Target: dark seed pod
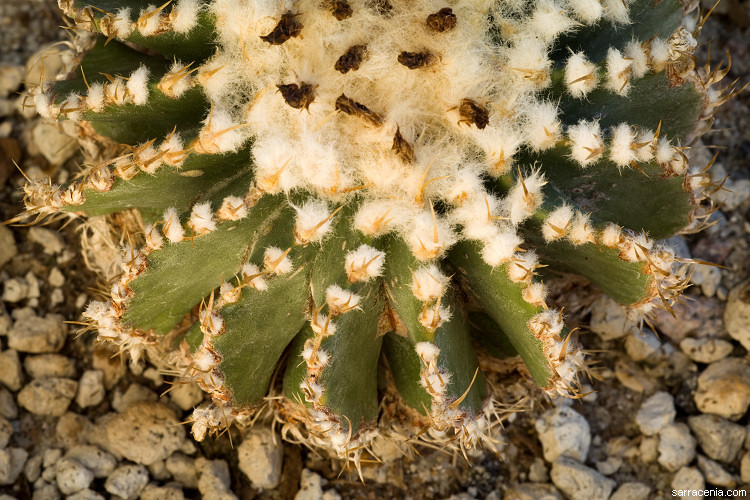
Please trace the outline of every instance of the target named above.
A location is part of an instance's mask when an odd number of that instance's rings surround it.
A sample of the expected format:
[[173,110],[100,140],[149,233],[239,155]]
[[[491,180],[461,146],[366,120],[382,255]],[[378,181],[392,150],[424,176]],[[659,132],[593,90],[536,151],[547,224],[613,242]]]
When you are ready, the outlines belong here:
[[427,17],[426,22],[427,26],[434,31],[439,32],[447,31],[456,27],[457,19],[451,8],[446,7],[439,10],[437,13],[431,14]]
[[279,22],[273,30],[268,34],[259,38],[270,44],[274,45],[278,45],[282,44],[291,38],[299,36],[300,33],[303,27],[301,23],[297,18],[298,14],[295,14],[290,11],[286,11],[282,16]]
[[406,163],[413,163],[415,159],[414,147],[402,136],[398,127],[393,139],[393,144],[391,149],[395,151],[398,156]]
[[353,13],[352,8],[349,3],[345,0],[328,0],[324,3],[328,9],[335,18],[340,21],[351,17]]
[[416,69],[429,66],[434,61],[434,57],[431,53],[426,51],[422,52],[414,52],[402,51],[398,57],[398,62],[410,69]]
[[383,124],[383,119],[381,115],[372,111],[364,105],[355,101],[344,94],[341,94],[337,99],[335,105],[335,109],[352,116],[356,116],[376,126],[379,126]]
[[366,55],[367,47],[366,45],[353,45],[335,62],[334,68],[338,71],[344,74],[351,70],[358,70]]
[[463,98],[458,107],[458,111],[460,116],[459,125],[463,123],[476,125],[478,129],[483,129],[489,124],[489,114],[487,109],[468,98]]
[[312,85],[301,82],[300,85],[293,83],[291,84],[277,85],[278,90],[288,105],[296,109],[303,109],[308,110],[309,106],[315,100],[314,89]]

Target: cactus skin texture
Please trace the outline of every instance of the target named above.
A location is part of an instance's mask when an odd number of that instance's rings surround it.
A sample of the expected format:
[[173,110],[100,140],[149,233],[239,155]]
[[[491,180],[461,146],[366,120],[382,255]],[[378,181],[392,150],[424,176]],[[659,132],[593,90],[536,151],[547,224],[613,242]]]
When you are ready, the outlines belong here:
[[[42,182],[26,186],[28,212],[99,215],[137,208],[146,226],[124,249],[123,272],[105,301],[90,303],[85,315],[103,338],[133,355],[153,350],[212,395],[212,403],[194,410],[193,434],[198,439],[233,422],[247,422],[274,394],[271,404],[289,434],[357,462],[376,434],[411,435],[463,449],[491,442],[498,387],[489,389],[476,355],[520,355],[534,380],[549,396],[578,396],[577,376],[587,365],[578,343],[563,325],[563,312],[546,307],[545,273],[555,271],[581,274],[643,318],[655,307],[668,307],[686,285],[688,263],[654,241],[702,224],[713,185],[703,166],[688,165],[684,147],[710,127],[715,108],[732,95],[733,88],[715,89],[727,70],[695,66],[693,55],[701,20],[680,0],[471,0],[460,1],[181,0],[158,7],[141,0],[59,0],[62,9],[78,26],[76,64],[69,74],[31,93],[41,116],[78,121],[83,136],[118,144],[118,156],[87,166],[77,181],[61,187]],[[379,399],[395,387],[400,397],[398,419]]]

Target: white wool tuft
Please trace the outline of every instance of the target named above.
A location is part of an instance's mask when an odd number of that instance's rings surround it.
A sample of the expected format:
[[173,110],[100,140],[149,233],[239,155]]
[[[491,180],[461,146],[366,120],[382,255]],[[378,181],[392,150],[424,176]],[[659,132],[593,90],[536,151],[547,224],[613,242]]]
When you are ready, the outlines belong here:
[[624,57],[620,51],[614,48],[610,47],[607,54],[606,58],[607,78],[605,86],[607,89],[621,96],[626,96],[630,89],[630,81],[632,73],[631,65],[632,61]]
[[415,350],[417,354],[423,361],[427,365],[436,363],[441,352],[439,347],[433,343],[429,342],[418,342],[415,346]]
[[146,247],[150,250],[157,250],[163,247],[164,241],[162,235],[158,232],[158,228],[156,224],[150,224],[145,227],[145,231]]
[[548,291],[543,282],[532,282],[523,290],[522,295],[523,299],[528,303],[538,307],[544,307]]
[[602,16],[603,10],[601,2],[598,0],[567,0],[567,2],[576,17],[587,24],[595,24]]
[[272,194],[290,191],[294,188],[299,186],[299,182],[291,172],[290,164],[293,159],[294,145],[281,137],[268,137],[256,140],[252,149],[254,160],[257,187],[267,193]]
[[621,241],[619,246],[620,252],[620,257],[628,261],[635,262],[646,260],[649,252],[653,246],[653,240],[649,239],[645,234],[642,233],[634,236],[627,236]]
[[118,9],[115,13],[115,20],[113,24],[114,33],[109,36],[114,36],[121,39],[127,38],[135,28],[135,23],[131,21],[131,9],[127,7]]
[[660,138],[657,144],[655,154],[655,158],[658,163],[664,166],[670,163],[674,159],[675,153],[674,148],[671,144],[669,140],[665,138]]
[[507,51],[507,59],[506,68],[521,90],[538,90],[547,87],[550,82],[549,70],[552,63],[548,56],[548,51],[545,42],[534,36],[526,36],[515,39],[513,44]]
[[564,237],[569,232],[574,214],[573,209],[569,206],[564,204],[551,212],[545,220],[542,227],[542,233],[546,242],[550,242]]
[[163,163],[163,156],[149,143],[138,146],[137,150],[132,154],[133,162],[137,164],[142,170],[151,174],[155,174],[157,170]]
[[452,313],[449,307],[445,306],[440,306],[438,309],[437,304],[435,306],[423,308],[418,317],[419,323],[429,331],[434,331],[445,323],[449,321],[452,316]]
[[295,240],[296,243],[305,245],[311,242],[318,242],[322,240],[327,233],[331,230],[333,219],[329,210],[327,202],[320,200],[307,201],[300,206],[291,205],[297,213],[294,230]]
[[670,58],[669,49],[669,45],[667,41],[656,36],[652,41],[651,39],[649,56],[651,65],[654,72],[661,72],[666,66]]
[[611,160],[619,167],[626,167],[636,160],[636,153],[633,147],[635,139],[635,133],[631,127],[625,123],[621,123],[613,128],[609,154]]
[[213,109],[203,122],[204,126],[201,130],[196,144],[193,149],[199,153],[212,154],[232,152],[236,152],[239,148],[247,140],[247,134],[244,129],[234,122],[229,112],[222,110],[217,110]]
[[490,125],[481,130],[470,129],[470,133],[478,145],[485,152],[485,170],[491,175],[497,177],[507,172],[512,165],[512,157],[515,155],[523,140],[522,133],[516,130],[506,121],[502,121],[494,125]]
[[590,62],[583,53],[579,52],[571,55],[568,59],[565,70],[565,81],[568,92],[574,97],[578,98],[582,98],[597,86],[598,82],[597,69],[596,65]]
[[345,269],[349,283],[361,282],[365,282],[371,279],[382,275],[383,267],[385,260],[385,253],[365,244],[354,250],[349,252],[345,257]]
[[338,285],[334,284],[329,286],[326,290],[326,301],[332,314],[342,314],[357,308],[359,308],[360,298],[356,293],[344,289]]
[[411,223],[406,226],[401,230],[407,234],[402,234],[410,248],[414,256],[421,260],[427,260],[441,257],[448,248],[454,244],[456,240],[456,236],[450,224],[445,220],[428,211],[422,211],[412,218]]
[[567,236],[568,240],[575,245],[579,245],[587,243],[595,243],[595,232],[590,222],[589,215],[577,211],[572,223],[570,231]]
[[497,218],[501,208],[501,201],[496,197],[486,193],[483,197],[473,197],[451,212],[450,217],[456,224],[460,224],[463,227],[462,234],[464,238],[476,240],[482,240],[490,238],[496,234],[498,230],[495,220]]
[[399,211],[391,201],[371,200],[363,203],[357,212],[354,217],[354,227],[363,233],[368,236],[376,237],[385,234],[394,229],[394,217]]
[[631,68],[633,77],[637,79],[641,78],[649,71],[648,57],[641,43],[635,40],[633,40],[627,44],[624,53],[626,58],[631,59]]
[[274,246],[266,248],[264,255],[264,269],[268,272],[272,272],[278,275],[285,274],[292,271],[294,266],[286,251]]
[[561,131],[557,105],[549,101],[534,101],[524,109],[525,115],[525,126],[526,142],[534,151],[539,151],[548,149],[554,146],[560,139]]
[[603,11],[603,17],[613,23],[622,24],[628,24],[631,22],[628,10],[628,6],[626,4],[626,0],[602,0]]
[[217,212],[217,216],[222,220],[230,220],[234,221],[242,219],[246,217],[248,213],[248,209],[247,206],[242,198],[235,196],[227,196],[223,201],[221,206]]
[[82,115],[81,111],[71,111],[74,109],[80,109],[83,105],[83,104],[79,95],[75,93],[70,93],[65,100],[62,105],[61,109],[70,110],[65,113],[65,115],[68,119],[72,121],[77,122],[81,119]]
[[550,309],[533,316],[528,323],[529,328],[536,337],[543,340],[548,339],[557,340],[564,327],[564,323],[560,312],[556,310]]
[[528,22],[528,29],[546,43],[554,41],[557,36],[571,29],[575,25],[574,21],[564,14],[567,10],[552,0],[539,0]]
[[429,265],[421,267],[413,272],[413,279],[411,287],[413,293],[416,298],[423,302],[429,302],[440,298],[444,293],[449,280],[434,263]]
[[528,251],[524,252],[517,252],[507,266],[507,273],[510,280],[517,283],[525,282],[530,283],[534,275],[534,271],[538,266],[539,262],[535,252],[533,251]]
[[40,91],[34,95],[34,102],[37,113],[44,118],[51,119],[53,118],[53,114],[51,111],[52,101],[49,94],[45,92]]
[[151,4],[141,10],[137,22],[138,29],[143,36],[152,36],[158,31],[160,24],[160,13],[154,13],[157,9],[156,5]]
[[252,287],[259,291],[264,291],[268,289],[267,281],[263,277],[263,273],[257,265],[250,263],[244,264],[241,272],[243,283]]
[[163,216],[163,223],[162,230],[167,238],[171,243],[176,243],[182,241],[184,237],[185,231],[179,219],[179,216],[175,208],[169,207],[171,208],[166,209]]
[[195,233],[199,235],[209,233],[216,229],[216,222],[213,218],[213,214],[211,210],[210,202],[205,202],[196,205],[193,207],[190,218],[187,224]]
[[336,330],[336,326],[333,321],[329,316],[322,314],[318,314],[313,316],[310,322],[311,328],[315,334],[324,337],[330,336],[335,334]]
[[172,166],[180,166],[183,162],[186,156],[183,152],[184,146],[180,134],[176,132],[172,132],[160,145],[159,150],[165,153],[162,158],[165,163]]
[[150,70],[144,65],[142,65],[131,74],[127,82],[127,89],[135,105],[144,105],[148,100],[149,92],[148,81],[149,83]]
[[571,147],[571,157],[581,165],[585,167],[597,161],[601,158],[603,151],[603,146],[601,140],[601,131],[598,121],[588,121],[582,120],[577,124],[568,128],[568,136],[572,142]]
[[484,243],[481,254],[483,260],[490,266],[495,267],[511,260],[518,247],[523,243],[523,239],[513,231],[503,231],[488,239],[483,242]]
[[634,150],[637,160],[644,162],[651,161],[654,157],[655,151],[654,132],[650,130],[640,130],[635,140],[636,146]]
[[468,200],[485,193],[481,178],[477,171],[464,165],[458,172],[454,174],[454,177],[447,187],[446,191],[444,195],[449,202],[456,206],[460,206]]
[[619,245],[622,235],[621,229],[622,229],[619,225],[612,223],[608,223],[601,233],[600,240],[604,246],[611,248],[617,247]]
[[189,72],[189,68],[178,61],[174,61],[170,69],[161,79],[157,87],[166,95],[171,98],[178,98],[188,90],[194,86],[194,78]]
[[198,15],[202,6],[198,0],[179,0],[172,10],[170,17],[173,31],[182,34],[186,34],[196,26],[198,19]]
[[517,225],[534,214],[538,207],[542,204],[543,198],[542,187],[547,183],[543,174],[539,171],[535,171],[531,175],[517,179],[515,186],[511,189],[504,201],[504,208],[509,217],[511,224]]
[[94,83],[89,86],[88,93],[85,99],[85,103],[89,110],[96,112],[100,112],[103,110],[105,103],[105,97],[104,86],[100,83]]
[[230,282],[223,281],[220,287],[220,293],[221,305],[237,303],[240,299],[242,288],[233,286]]

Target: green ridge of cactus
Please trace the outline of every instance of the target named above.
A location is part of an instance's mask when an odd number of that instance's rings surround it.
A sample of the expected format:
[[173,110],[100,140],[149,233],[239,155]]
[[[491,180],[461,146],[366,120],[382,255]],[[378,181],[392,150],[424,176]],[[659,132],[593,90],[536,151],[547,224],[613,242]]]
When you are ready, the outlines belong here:
[[383,364],[405,411],[390,433],[415,435],[465,448],[492,443],[493,407],[502,388],[488,387],[475,348],[487,355],[521,356],[535,382],[549,395],[576,396],[578,373],[587,367],[584,355],[564,325],[563,312],[547,307],[543,276],[550,271],[581,274],[640,316],[671,304],[687,284],[687,262],[655,241],[701,223],[713,183],[701,165],[689,165],[683,146],[709,128],[715,108],[731,96],[733,89],[715,89],[727,70],[695,66],[693,55],[700,26],[689,2],[638,0],[416,0],[180,0],[157,7],[143,0],[59,0],[63,12],[91,35],[77,38],[76,64],[67,76],[33,91],[33,101],[42,117],[77,121],[85,137],[118,144],[119,155],[92,163],[70,184],[33,183],[25,188],[29,213],[105,214],[137,208],[146,226],[124,250],[123,272],[105,301],[91,302],[85,314],[100,336],[135,354],[152,348],[212,395],[212,403],[194,410],[193,433],[198,440],[230,423],[248,421],[273,392],[273,406],[293,433],[356,462],[380,429]]

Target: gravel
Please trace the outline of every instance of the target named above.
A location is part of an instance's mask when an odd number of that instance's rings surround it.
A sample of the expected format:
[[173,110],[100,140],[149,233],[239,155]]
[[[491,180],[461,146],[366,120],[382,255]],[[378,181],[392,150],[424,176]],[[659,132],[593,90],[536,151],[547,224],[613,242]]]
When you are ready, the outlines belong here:
[[134,500],[138,498],[141,492],[149,482],[149,477],[148,470],[143,465],[121,465],[109,475],[104,485],[106,491],[118,497],[129,500]]
[[543,450],[545,460],[552,463],[562,456],[569,457],[582,462],[586,460],[591,441],[590,426],[583,416],[567,405],[556,409],[552,409],[543,414],[541,418],[536,421],[536,428]]
[[688,417],[688,425],[704,453],[709,457],[722,463],[731,463],[736,459],[745,442],[746,434],[745,427],[717,416],[709,415],[700,415]]
[[683,423],[675,423],[664,428],[659,432],[658,457],[658,462],[662,467],[668,471],[675,471],[688,464],[694,459],[695,455],[696,440],[690,433],[689,427]]
[[594,470],[570,458],[562,457],[552,464],[551,477],[553,484],[570,499],[579,499],[584,498],[592,500],[607,500],[616,485],[615,481],[606,477]]
[[281,478],[283,451],[278,445],[280,437],[274,434],[272,430],[266,427],[256,427],[247,432],[238,448],[239,469],[246,475],[253,485],[261,489],[272,489],[278,486]]
[[643,402],[636,416],[636,422],[642,433],[647,436],[656,435],[667,426],[672,424],[676,415],[673,398],[669,393],[662,391],[658,391]]

